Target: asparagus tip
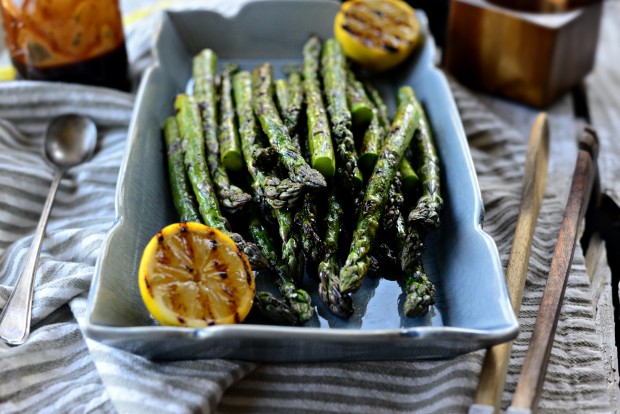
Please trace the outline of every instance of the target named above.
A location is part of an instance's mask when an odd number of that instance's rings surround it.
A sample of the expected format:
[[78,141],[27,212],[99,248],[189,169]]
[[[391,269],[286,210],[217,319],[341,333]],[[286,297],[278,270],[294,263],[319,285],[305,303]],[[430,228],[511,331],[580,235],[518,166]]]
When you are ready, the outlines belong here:
[[442,200],[437,196],[433,197],[427,196],[422,196],[418,202],[416,208],[412,210],[408,218],[408,220],[414,227],[424,231],[438,227],[440,223],[440,218],[439,214],[442,204]]
[[230,233],[229,235],[233,240],[238,247],[247,257],[251,267],[255,270],[260,269],[264,269],[269,268],[269,262],[260,249],[256,244],[249,242],[245,241],[242,236],[237,233]]
[[354,264],[343,267],[340,272],[339,290],[343,294],[351,293],[358,290],[361,286],[363,282],[363,276],[365,272],[362,265],[358,263],[354,263]]
[[320,283],[318,288],[319,292],[319,296],[324,305],[333,313],[339,317],[347,319],[353,314],[354,310],[352,300],[350,295],[341,293],[338,285],[337,272],[337,265],[331,261],[327,260],[319,264],[319,273]]
[[280,289],[285,300],[297,316],[300,322],[306,322],[312,318],[314,311],[311,301],[311,297],[304,289],[297,289],[293,283],[285,283]]
[[255,294],[255,304],[259,311],[273,321],[278,323],[282,323],[296,325],[301,322],[293,310],[288,307],[284,302],[278,299],[270,293],[265,291],[260,291]]
[[428,313],[429,307],[435,303],[435,287],[430,280],[423,276],[421,278],[411,283],[406,289],[407,294],[403,308],[405,315],[408,317],[424,316]]

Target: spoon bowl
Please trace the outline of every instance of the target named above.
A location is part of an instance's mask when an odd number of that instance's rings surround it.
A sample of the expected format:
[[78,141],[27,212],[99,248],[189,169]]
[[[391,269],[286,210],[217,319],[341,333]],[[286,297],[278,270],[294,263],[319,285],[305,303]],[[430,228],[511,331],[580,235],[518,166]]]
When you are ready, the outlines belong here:
[[95,123],[89,118],[83,116],[70,114],[71,115],[63,115],[53,119],[47,129],[44,147],[44,152],[47,159],[54,165],[61,169],[68,169],[85,161],[91,158],[95,150],[97,138],[97,128]]
[[55,168],[55,175],[29,250],[25,265],[0,317],[0,339],[11,345],[18,345],[24,343],[29,336],[30,330],[34,284],[39,256],[54,198],[63,175],[70,168],[90,159],[94,153],[97,141],[97,131],[96,124],[89,118],[83,116],[70,114],[72,115],[63,115],[53,119],[47,129],[44,146],[44,154],[47,159]]

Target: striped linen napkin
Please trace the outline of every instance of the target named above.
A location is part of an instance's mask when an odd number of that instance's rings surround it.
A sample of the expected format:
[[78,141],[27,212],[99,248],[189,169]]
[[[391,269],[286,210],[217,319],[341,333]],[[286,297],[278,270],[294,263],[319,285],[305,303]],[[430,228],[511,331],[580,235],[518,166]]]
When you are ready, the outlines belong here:
[[[464,413],[473,399],[483,352],[476,352],[452,360],[428,362],[369,362],[293,364],[260,364],[223,360],[156,362],[85,339],[79,326],[86,316],[86,303],[95,264],[103,241],[114,220],[114,195],[135,96],[95,87],[27,82],[0,83],[0,308],[3,308],[22,267],[52,178],[52,169],[40,157],[45,126],[54,115],[71,112],[92,116],[100,128],[99,146],[94,159],[70,171],[62,181],[51,216],[40,261],[33,310],[33,333],[26,344],[12,348],[0,342],[0,413],[145,413],[184,413],[205,412],[238,413],[315,413],[338,412],[380,413]],[[541,403],[541,412],[611,413],[602,351],[597,335],[583,255],[576,250]],[[519,204],[526,140],[478,102],[477,98],[455,83],[451,84],[468,137],[486,209],[485,228],[497,244],[504,267],[507,263]],[[518,378],[549,267],[564,207],[553,186],[548,187],[534,239],[531,263],[520,319],[522,330],[515,343],[503,405],[508,406]],[[135,78],[150,61],[148,34],[157,16],[141,20],[128,29],[127,44]]]

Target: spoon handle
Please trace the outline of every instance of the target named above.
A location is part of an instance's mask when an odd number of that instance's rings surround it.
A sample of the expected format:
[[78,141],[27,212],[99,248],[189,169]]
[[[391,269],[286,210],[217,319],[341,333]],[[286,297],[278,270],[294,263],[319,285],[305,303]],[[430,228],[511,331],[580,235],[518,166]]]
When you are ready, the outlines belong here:
[[64,172],[65,171],[58,170],[53,180],[47,199],[33,238],[24,267],[0,317],[0,339],[11,345],[19,345],[25,342],[30,332],[31,316],[33,297],[33,290],[39,256],[48,220],[59,184]]

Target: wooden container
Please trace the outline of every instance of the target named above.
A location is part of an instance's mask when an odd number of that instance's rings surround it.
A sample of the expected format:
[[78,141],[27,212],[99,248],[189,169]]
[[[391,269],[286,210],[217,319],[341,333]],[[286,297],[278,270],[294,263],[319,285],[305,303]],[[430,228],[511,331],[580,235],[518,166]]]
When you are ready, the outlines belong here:
[[[448,24],[444,62],[446,69],[460,81],[471,87],[537,107],[546,107],[579,82],[593,67],[599,30],[602,2],[598,1],[572,10],[552,13],[527,12],[504,7],[482,0],[452,0]],[[584,0],[563,0],[565,4]]]
[[598,2],[600,0],[489,0],[491,3],[516,10],[525,11],[544,13],[553,12],[561,12],[570,10],[581,7]]

